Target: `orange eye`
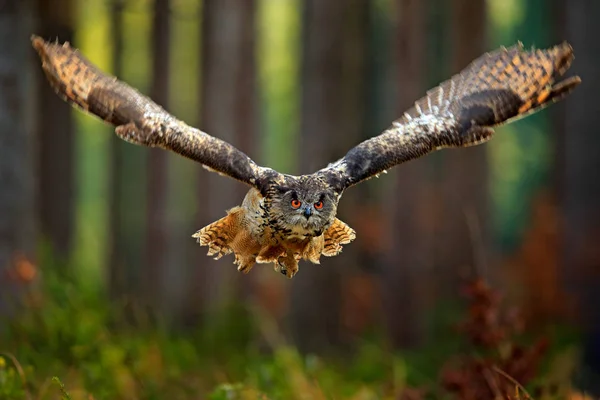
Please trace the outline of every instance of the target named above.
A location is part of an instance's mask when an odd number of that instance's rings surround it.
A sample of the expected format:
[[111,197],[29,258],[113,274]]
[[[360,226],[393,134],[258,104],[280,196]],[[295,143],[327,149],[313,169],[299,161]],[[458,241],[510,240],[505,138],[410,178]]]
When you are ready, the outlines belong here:
[[321,201],[319,201],[314,204],[315,209],[319,210],[323,208],[323,202]]
[[291,204],[294,209],[298,209],[301,205],[302,204],[299,200],[295,199],[294,198],[291,202]]

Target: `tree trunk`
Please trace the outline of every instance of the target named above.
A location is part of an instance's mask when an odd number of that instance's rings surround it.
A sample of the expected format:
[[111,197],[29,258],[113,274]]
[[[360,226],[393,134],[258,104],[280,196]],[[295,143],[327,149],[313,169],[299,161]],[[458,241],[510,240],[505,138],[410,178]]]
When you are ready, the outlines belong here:
[[[459,276],[463,273],[483,268],[488,248],[488,185],[487,150],[485,146],[477,146],[472,148],[447,150],[441,154],[442,163],[441,186],[438,198],[440,211],[438,220],[439,224],[438,249],[436,253],[437,280],[440,285],[438,292],[443,297],[453,297],[459,288]],[[450,74],[457,73],[485,51],[486,35],[486,11],[485,0],[452,0],[451,5],[451,69]]]
[[[48,243],[51,251],[62,263],[66,262],[70,254],[73,238],[75,201],[74,178],[74,123],[72,109],[65,106],[63,101],[56,96],[43,74],[37,74],[37,82],[39,93],[37,108],[39,115],[36,133],[39,148],[38,179],[40,227],[44,242]],[[36,0],[38,19],[37,34],[48,39],[57,39],[61,41],[73,41],[73,2],[69,0],[60,0],[51,2],[44,0]]]
[[[255,85],[254,42],[255,1],[215,0],[207,0],[203,2],[201,36],[201,63],[202,67],[200,125],[201,129],[234,145],[251,156],[257,124],[255,106],[256,102]],[[197,272],[192,280],[190,288],[195,304],[211,304],[211,308],[218,309],[233,302],[238,296],[241,276],[230,262],[232,256],[216,261],[206,256],[206,248],[197,248],[198,259]],[[199,204],[195,230],[225,216],[226,210],[241,203],[248,188],[235,181],[199,168],[198,193]],[[249,284],[252,275],[243,276],[243,284]]]
[[[107,267],[109,292],[113,299],[119,299],[126,293],[127,281],[127,267],[124,257],[124,248],[126,244],[121,227],[122,213],[121,201],[122,193],[120,181],[123,164],[124,147],[129,145],[113,134],[110,140],[110,149],[108,194],[110,206],[109,211],[109,239],[108,248],[109,254]],[[112,0],[110,15],[111,22],[112,56],[112,74],[118,77],[122,76],[123,56],[123,20],[122,16],[124,4],[122,0]]]
[[600,169],[598,122],[599,107],[596,98],[600,88],[600,82],[597,78],[597,67],[600,62],[600,46],[596,33],[600,33],[596,18],[600,13],[600,2],[578,0],[570,1],[566,10],[566,38],[573,46],[576,56],[572,72],[581,75],[583,83],[565,103],[565,167],[562,202],[564,213],[564,276],[570,293],[577,301],[579,317],[586,333],[586,345],[583,353],[586,363],[593,375],[587,376],[590,394],[600,395],[600,313],[597,306],[600,301],[600,293],[597,288],[600,283],[600,202],[600,184],[596,175]]
[[[389,243],[382,275],[382,292],[383,308],[389,339],[394,347],[411,347],[417,345],[422,337],[424,328],[423,307],[425,287],[427,269],[431,267],[431,261],[428,256],[432,250],[432,234],[427,217],[432,206],[431,189],[431,159],[426,158],[412,161],[399,167],[394,172],[383,203],[388,219],[386,236]],[[417,0],[399,0],[396,4],[398,19],[394,43],[395,53],[395,76],[398,90],[397,117],[412,106],[413,102],[424,94],[426,35],[426,2]]]
[[[137,308],[144,299],[143,292],[146,256],[145,252],[147,231],[146,217],[147,195],[147,156],[151,149],[139,146],[135,146],[118,139],[113,135],[111,146],[110,201],[112,210],[110,218],[111,258],[115,263],[109,266],[110,291],[114,299],[123,302]],[[126,68],[128,59],[137,57],[139,42],[135,42],[131,45],[131,38],[141,41],[147,40],[145,36],[125,30],[128,16],[124,9],[127,3],[122,0],[113,0],[111,15],[114,45],[113,72],[120,79],[129,83],[146,94],[145,83],[140,81],[136,68],[131,75]],[[130,317],[134,318],[140,315],[140,309],[131,310]],[[152,54],[142,54],[141,61]]]
[[17,305],[22,284],[35,277],[28,261],[34,257],[37,236],[34,230],[34,161],[32,156],[33,134],[32,118],[36,115],[32,106],[32,93],[30,85],[34,60],[32,51],[28,44],[32,26],[31,1],[15,0],[6,0],[0,3],[0,317],[10,316]]
[[[303,3],[303,41],[301,132],[301,173],[311,173],[344,155],[351,147],[357,144],[365,129],[364,114],[365,88],[364,84],[366,49],[365,31],[368,19],[369,1],[355,0],[350,3],[339,0],[325,1],[311,0]],[[303,352],[316,351],[341,343],[340,317],[342,273],[349,275],[356,272],[356,244],[346,247],[341,255],[323,261],[323,265],[312,265],[306,262],[301,263],[299,274],[295,276],[291,286],[291,325],[296,343]],[[353,221],[348,211],[353,209],[358,197],[350,191],[340,205],[338,216],[352,226]]]
[[[148,158],[147,217],[146,247],[145,252],[147,258],[142,276],[143,284],[142,292],[147,304],[153,307],[154,311],[161,305],[163,273],[166,267],[168,245],[166,213],[167,193],[167,153],[162,149],[150,149]],[[170,0],[154,0],[152,30],[152,66],[153,74],[150,95],[153,100],[168,110],[169,90],[169,58],[170,36]]]

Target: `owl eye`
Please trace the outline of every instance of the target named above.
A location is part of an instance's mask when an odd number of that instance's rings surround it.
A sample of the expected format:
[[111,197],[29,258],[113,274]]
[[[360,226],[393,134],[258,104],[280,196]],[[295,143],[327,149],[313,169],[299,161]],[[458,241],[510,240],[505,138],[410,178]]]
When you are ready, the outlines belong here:
[[301,205],[302,204],[299,200],[295,199],[294,198],[291,202],[291,204],[294,209],[298,209]]
[[323,208],[323,202],[321,201],[319,201],[314,204],[315,209],[319,210]]

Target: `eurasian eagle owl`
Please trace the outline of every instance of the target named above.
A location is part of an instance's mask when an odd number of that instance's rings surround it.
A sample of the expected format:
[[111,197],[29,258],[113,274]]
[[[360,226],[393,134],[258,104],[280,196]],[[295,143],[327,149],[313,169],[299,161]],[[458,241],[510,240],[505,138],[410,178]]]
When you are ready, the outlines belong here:
[[185,124],[125,83],[103,73],[68,44],[49,43],[33,35],[32,42],[42,61],[42,67],[52,87],[65,101],[97,116],[116,127],[115,131],[120,138],[135,144],[168,149],[198,162],[208,169],[252,186],[241,205],[228,211],[225,217],[203,228],[193,235],[201,245],[208,246],[208,255],[218,258],[233,252],[239,271],[248,272],[255,263],[274,263],[275,269],[292,278],[298,269],[298,261],[304,259],[318,264],[321,255],[334,256],[355,238],[355,232],[336,217],[338,203],[345,189],[381,173],[394,166],[442,148],[478,145],[492,138],[496,126],[527,115],[563,98],[581,82],[577,76],[557,82],[573,61],[573,50],[567,42],[548,49],[525,51],[520,44],[485,54],[474,61],[460,73],[431,90],[386,131],[357,145],[341,159],[310,175],[294,176],[280,173],[257,165],[246,155],[231,145]]

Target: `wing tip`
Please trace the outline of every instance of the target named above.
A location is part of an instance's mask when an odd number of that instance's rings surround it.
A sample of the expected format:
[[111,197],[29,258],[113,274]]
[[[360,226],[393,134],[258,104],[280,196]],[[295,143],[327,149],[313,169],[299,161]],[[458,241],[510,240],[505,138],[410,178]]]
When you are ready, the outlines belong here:
[[552,88],[552,92],[551,96],[555,101],[563,98],[572,92],[582,81],[579,76],[573,76],[556,83]]
[[34,48],[37,48],[41,46],[45,43],[44,39],[40,36],[35,34],[30,35],[30,39]]
[[563,41],[563,42],[553,47],[548,52],[553,55],[554,59],[554,65],[555,77],[562,76],[570,67],[575,57],[573,47],[567,41]]
[[547,85],[539,88],[519,109],[519,118],[532,113],[563,99],[573,91],[582,81],[579,76],[574,76],[559,80],[567,71],[570,67],[575,57],[573,48],[569,42],[565,40],[561,43],[545,49],[540,49],[536,51],[538,57],[542,57],[550,63],[552,70],[550,79]]
[[[569,42],[566,40],[550,49],[550,52],[555,56],[554,65],[554,79],[558,78],[564,75],[570,67],[575,57],[573,47]],[[575,75],[555,83],[552,87],[550,96],[551,100],[556,101],[562,99],[572,92],[582,81],[580,76]]]
[[70,46],[68,42],[64,42],[61,46],[58,41],[54,43],[46,40],[40,36],[32,34],[30,38],[32,46],[36,51],[41,59],[44,70],[48,72],[56,73],[56,59],[63,58],[68,54],[63,50],[69,50]]
[[48,58],[48,43],[40,36],[33,34],[32,34],[30,38],[33,47],[39,55],[41,57],[42,61],[46,61]]
[[66,41],[61,44],[58,40],[58,36],[54,42],[45,40],[44,38],[35,34],[31,34],[30,38],[33,48],[43,57],[47,57],[49,52],[56,51],[61,48],[66,50],[71,49],[70,42]]

